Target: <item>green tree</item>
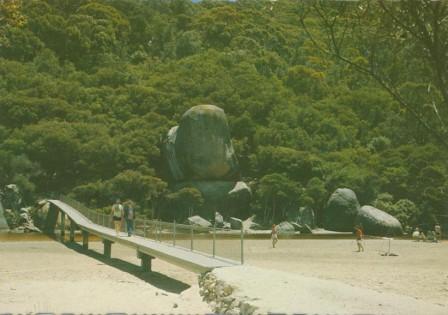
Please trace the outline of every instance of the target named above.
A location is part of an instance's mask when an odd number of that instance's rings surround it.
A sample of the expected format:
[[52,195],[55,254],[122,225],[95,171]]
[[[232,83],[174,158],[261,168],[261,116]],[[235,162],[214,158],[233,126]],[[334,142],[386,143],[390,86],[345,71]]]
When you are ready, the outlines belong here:
[[257,188],[256,194],[259,201],[262,205],[263,211],[263,218],[268,222],[277,222],[283,219],[285,219],[287,210],[293,208],[297,208],[302,192],[302,187],[284,175],[277,173],[273,173],[264,176],[261,178]]

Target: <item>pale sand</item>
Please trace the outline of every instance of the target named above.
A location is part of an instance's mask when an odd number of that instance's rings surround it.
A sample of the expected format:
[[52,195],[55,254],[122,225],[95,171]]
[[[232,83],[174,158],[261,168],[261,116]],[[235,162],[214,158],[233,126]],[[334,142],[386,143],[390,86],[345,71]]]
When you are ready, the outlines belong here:
[[[50,311],[54,312],[99,313],[113,312],[173,314],[210,313],[210,308],[199,297],[197,285],[197,275],[155,259],[153,263],[155,275],[141,274],[134,251],[115,244],[112,249],[113,261],[106,265],[99,254],[89,257],[54,241],[34,242],[0,242],[0,311],[17,313]],[[342,298],[338,298],[338,292],[352,286],[354,292],[367,293],[362,289],[371,289],[393,297],[397,295],[396,304],[419,300],[430,305],[448,305],[448,242],[438,243],[418,243],[407,240],[392,241],[392,252],[397,253],[398,257],[383,257],[380,252],[387,250],[387,242],[382,240],[367,240],[365,253],[355,253],[356,243],[352,240],[280,240],[276,249],[271,248],[269,240],[245,240],[245,264],[272,270],[261,272],[269,277],[260,276],[256,279],[251,279],[251,272],[234,272],[230,278],[238,276],[238,284],[250,283],[249,292],[242,289],[249,298],[256,298],[260,291],[269,293],[274,299],[262,301],[258,303],[276,303],[279,307],[285,304],[290,292],[295,292],[304,298],[307,292],[313,292],[312,297],[319,301],[312,313],[328,313],[337,314]],[[239,240],[218,240],[217,253],[238,258]],[[363,303],[346,301],[346,305],[354,307],[344,309],[349,313],[356,306],[362,307]],[[103,245],[99,242],[91,242],[90,247],[101,253]],[[381,306],[377,310],[363,309],[364,313],[378,314],[385,308]],[[294,274],[288,283],[277,282],[279,278],[287,278],[289,273]],[[301,311],[297,303],[288,308],[288,312]],[[312,277],[332,281],[313,281]],[[379,295],[372,300],[377,302],[383,298]],[[312,299],[304,299],[301,306],[306,308],[305,302]],[[282,276],[272,276],[279,270]],[[349,291],[340,296],[351,296]],[[384,299],[384,306],[391,301]]]
[[[157,260],[153,261],[154,275],[141,273],[138,266],[139,262],[133,250],[117,245],[112,248],[113,259],[106,265],[99,254],[92,253],[93,257],[82,254],[55,241],[40,241],[38,242],[0,242],[0,312],[24,313],[29,312],[44,312],[100,313],[117,312],[159,314],[177,313],[181,314],[210,313],[210,307],[199,298],[197,275]],[[102,242],[90,242],[89,247],[102,253]]]

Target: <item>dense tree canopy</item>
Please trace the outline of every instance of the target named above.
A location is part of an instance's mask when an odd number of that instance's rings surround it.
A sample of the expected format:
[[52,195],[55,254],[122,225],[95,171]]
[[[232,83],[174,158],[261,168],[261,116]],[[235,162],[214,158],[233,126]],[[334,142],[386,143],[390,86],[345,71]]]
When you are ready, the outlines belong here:
[[0,185],[18,183],[29,203],[39,196],[68,193],[94,207],[104,207],[117,197],[132,198],[149,213],[157,202],[186,210],[201,206],[203,202],[197,191],[170,192],[160,145],[166,133],[192,105],[211,103],[225,109],[244,178],[255,190],[251,211],[280,221],[288,207],[312,206],[319,217],[329,195],[340,186],[355,190],[361,204],[373,204],[395,215],[405,224],[415,225],[448,219],[448,171],[446,138],[447,110],[448,6],[445,2],[429,1],[376,2],[264,1],[241,0],[234,2],[171,0],[140,1],[136,0],[0,1]]

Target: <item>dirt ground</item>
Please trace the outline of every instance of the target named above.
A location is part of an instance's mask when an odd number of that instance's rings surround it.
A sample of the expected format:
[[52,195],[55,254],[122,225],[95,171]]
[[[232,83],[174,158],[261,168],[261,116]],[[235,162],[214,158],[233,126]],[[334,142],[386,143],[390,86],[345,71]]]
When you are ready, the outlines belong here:
[[[90,242],[90,250],[86,253],[78,246],[68,246],[55,241],[40,238],[35,241],[0,240],[0,312],[24,313],[29,312],[50,312],[103,313],[112,312],[172,314],[202,314],[211,312],[210,308],[200,298],[197,285],[197,275],[155,259],[152,274],[141,273],[135,251],[119,245],[113,245],[111,261],[102,257],[102,242]],[[381,256],[388,248],[388,240],[366,240],[364,253],[357,253],[355,241],[346,239],[330,240],[280,240],[276,249],[272,248],[269,240],[245,240],[245,265],[271,269],[311,277],[339,281],[355,287],[372,289],[378,292],[388,292],[408,296],[434,304],[448,306],[448,242],[434,243],[420,243],[407,240],[395,240],[391,242],[391,252],[398,256]],[[219,240],[217,252],[224,256],[238,258],[240,249],[238,240]]]

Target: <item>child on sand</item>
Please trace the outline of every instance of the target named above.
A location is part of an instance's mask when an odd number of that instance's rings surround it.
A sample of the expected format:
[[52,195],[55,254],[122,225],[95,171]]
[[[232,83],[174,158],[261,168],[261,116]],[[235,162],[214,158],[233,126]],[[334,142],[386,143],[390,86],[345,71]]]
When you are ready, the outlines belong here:
[[357,243],[358,248],[358,252],[364,251],[364,248],[362,243],[363,241],[363,234],[362,227],[358,225],[356,226],[355,227],[355,232]]
[[277,228],[275,224],[272,225],[271,236],[273,248],[275,248],[276,243],[278,242],[278,233]]

